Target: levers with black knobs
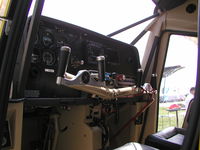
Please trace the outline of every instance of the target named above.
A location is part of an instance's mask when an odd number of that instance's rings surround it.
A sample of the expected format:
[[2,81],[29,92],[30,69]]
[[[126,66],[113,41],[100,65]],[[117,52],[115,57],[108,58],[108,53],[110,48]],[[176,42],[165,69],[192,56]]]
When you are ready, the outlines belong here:
[[148,94],[153,95],[157,92],[151,88],[146,89],[142,87],[141,82],[142,75],[142,71],[140,68],[138,71],[138,80],[136,85],[127,87],[119,88],[111,88],[107,86],[106,87],[105,78],[105,57],[103,56],[98,56],[97,59],[98,66],[98,70],[97,74],[95,73],[91,73],[90,71],[86,70],[81,70],[76,74],[78,75],[73,75],[69,73],[67,73],[68,62],[69,62],[71,52],[71,48],[67,46],[62,46],[60,49],[60,53],[58,69],[57,78],[56,82],[58,85],[62,85],[79,90],[89,93],[103,99],[104,100],[110,100],[122,97],[126,97],[130,96],[134,97],[134,95],[143,95]]

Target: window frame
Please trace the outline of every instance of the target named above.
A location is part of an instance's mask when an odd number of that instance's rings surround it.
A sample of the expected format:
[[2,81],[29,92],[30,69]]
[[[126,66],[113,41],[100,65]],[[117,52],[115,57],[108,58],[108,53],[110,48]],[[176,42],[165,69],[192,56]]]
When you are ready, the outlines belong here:
[[[163,74],[166,61],[168,52],[170,39],[171,35],[175,35],[190,36],[197,37],[198,39],[197,33],[195,32],[177,31],[179,30],[166,30],[162,32],[160,37],[160,41],[161,41],[164,35],[164,34],[168,33],[167,42],[166,42],[164,58],[161,71],[160,74],[160,78],[158,78],[158,88],[157,101],[158,99],[157,106],[157,115],[156,113],[157,118],[156,121],[157,119],[156,124],[156,130],[158,133],[158,125],[159,113],[159,109],[160,93],[161,83]],[[158,49],[159,47],[159,52],[158,52],[159,54],[161,50],[160,48],[160,44],[159,42]],[[198,61],[197,64],[198,66]]]

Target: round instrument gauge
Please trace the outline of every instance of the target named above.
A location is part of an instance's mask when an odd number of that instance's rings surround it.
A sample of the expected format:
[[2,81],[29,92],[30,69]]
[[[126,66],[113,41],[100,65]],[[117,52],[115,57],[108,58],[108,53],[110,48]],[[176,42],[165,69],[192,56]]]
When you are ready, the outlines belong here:
[[44,32],[42,37],[42,41],[43,45],[47,48],[48,47],[49,48],[52,44],[53,46],[54,40],[53,35],[49,32]]
[[55,61],[56,61],[55,54],[52,52],[48,51],[44,51],[42,55],[42,59],[45,65],[50,66],[54,65]]

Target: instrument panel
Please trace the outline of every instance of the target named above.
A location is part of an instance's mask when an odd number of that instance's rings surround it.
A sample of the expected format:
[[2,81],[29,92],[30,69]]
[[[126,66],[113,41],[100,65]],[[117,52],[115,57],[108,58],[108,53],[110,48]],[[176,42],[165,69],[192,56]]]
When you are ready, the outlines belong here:
[[75,74],[80,70],[86,69],[87,70],[97,70],[97,64],[96,57],[101,55],[105,56],[106,64],[106,72],[124,74],[134,80],[136,80],[137,69],[140,67],[139,55],[137,50],[135,47],[113,39],[95,32],[86,29],[64,22],[47,17],[41,16],[40,24],[38,30],[36,39],[34,43],[34,48],[31,57],[31,65],[29,71],[28,79],[25,92],[25,97],[77,97],[81,96],[81,92],[69,88],[56,85],[56,77],[59,57],[59,53],[61,46],[69,46],[72,50],[69,63],[67,72]]

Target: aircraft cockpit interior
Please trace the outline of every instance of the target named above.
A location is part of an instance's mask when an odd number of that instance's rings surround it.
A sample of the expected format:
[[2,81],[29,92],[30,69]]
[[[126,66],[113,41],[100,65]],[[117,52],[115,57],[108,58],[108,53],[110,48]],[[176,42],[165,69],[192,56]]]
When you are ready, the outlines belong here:
[[[106,36],[102,34],[68,22],[41,14],[44,0],[36,0],[32,15],[28,16],[29,10],[31,6],[31,0],[23,3],[23,0],[18,3],[11,0],[12,8],[16,8],[17,14],[11,13],[11,17],[20,14],[12,24],[11,29],[8,28],[8,21],[3,33],[6,37],[5,41],[8,41],[7,46],[16,51],[15,53],[4,52],[1,56],[14,57],[7,60],[14,64],[9,67],[14,69],[8,73],[12,73],[10,81],[9,95],[7,103],[0,105],[0,109],[5,107],[4,117],[0,115],[0,120],[5,119],[5,124],[0,125],[3,129],[0,133],[1,149],[18,150],[124,150],[128,149],[133,150],[177,150],[181,148],[183,141],[186,136],[186,129],[172,128],[165,130],[157,135],[158,128],[159,94],[162,77],[166,69],[164,68],[171,34],[184,35],[197,37],[197,20],[198,4],[197,0],[171,0],[167,2],[163,0],[158,1],[154,0],[155,8],[154,12],[148,17]],[[143,23],[149,21],[147,26],[142,30],[130,44],[123,42],[111,37]],[[149,33],[147,42],[142,45],[146,45],[142,59],[138,51],[142,51],[135,45],[147,32]],[[2,73],[6,70],[6,60],[2,59],[1,69]],[[9,41],[9,33],[18,41],[12,45],[12,37]],[[0,76],[0,86],[3,85],[3,76]],[[198,142],[198,135],[196,135],[193,141]],[[176,130],[176,135],[171,134],[175,132]]]
[[[17,67],[16,71],[19,75],[13,82],[14,89],[22,88],[22,91],[13,91],[13,103],[19,96],[24,98],[24,111],[23,124],[22,145],[24,149],[30,149],[33,141],[38,142],[38,145],[48,147],[49,138],[53,138],[52,144],[60,143],[56,145],[61,149],[65,149],[66,142],[74,149],[71,137],[75,131],[77,135],[81,132],[82,136],[75,137],[79,142],[88,139],[97,138],[98,142],[87,145],[95,148],[104,148],[108,144],[110,136],[118,136],[110,133],[115,132],[108,128],[110,118],[114,119],[116,124],[121,117],[120,110],[128,104],[133,104],[139,102],[152,102],[155,91],[150,84],[142,85],[142,78],[143,72],[141,68],[139,56],[137,48],[133,46],[110,38],[86,29],[48,17],[41,16],[33,50],[28,52],[27,56],[26,65],[18,65],[25,67],[22,69]],[[21,61],[25,53],[23,48],[19,54],[18,61]],[[69,116],[74,116],[72,120],[68,120]],[[44,144],[42,139],[47,140]],[[154,83],[156,78],[153,75]],[[28,81],[19,83],[18,81],[24,81]],[[25,135],[30,133],[32,136]],[[84,131],[78,131],[82,128]],[[59,130],[56,130],[56,125]],[[69,128],[71,133],[68,133]],[[66,141],[65,139],[71,139]]]

